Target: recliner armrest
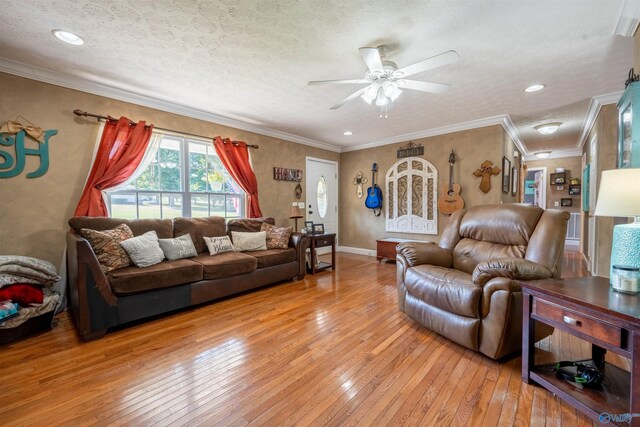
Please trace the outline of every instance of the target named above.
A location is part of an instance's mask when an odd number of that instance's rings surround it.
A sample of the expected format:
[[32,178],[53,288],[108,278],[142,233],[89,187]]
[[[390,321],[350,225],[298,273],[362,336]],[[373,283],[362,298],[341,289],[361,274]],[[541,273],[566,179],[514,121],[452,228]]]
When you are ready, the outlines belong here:
[[474,269],[472,277],[473,282],[483,287],[490,279],[497,277],[502,277],[514,280],[536,280],[550,278],[553,274],[548,268],[536,263],[525,259],[513,258],[501,258],[497,259],[493,259],[480,262]]
[[398,257],[403,257],[408,265],[412,267],[423,264],[429,264],[449,268],[453,266],[453,260],[451,252],[449,250],[441,248],[433,242],[406,242],[398,245],[396,249]]
[[298,273],[298,278],[303,278],[306,272],[306,257],[305,255],[308,244],[308,239],[306,235],[301,233],[293,232],[291,235],[289,242],[289,247],[296,249],[296,258],[299,264]]

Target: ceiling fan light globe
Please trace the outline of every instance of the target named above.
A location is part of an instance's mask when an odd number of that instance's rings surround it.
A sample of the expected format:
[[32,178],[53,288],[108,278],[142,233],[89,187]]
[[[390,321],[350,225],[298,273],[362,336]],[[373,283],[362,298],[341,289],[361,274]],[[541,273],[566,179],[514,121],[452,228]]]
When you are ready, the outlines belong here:
[[372,84],[365,89],[364,95],[371,100],[375,99],[378,92],[378,90],[377,85]]
[[392,100],[390,101],[395,101],[400,95],[403,92],[398,88],[396,88],[390,98]]
[[383,88],[385,96],[390,97],[391,97],[396,93],[397,89],[397,84],[394,84],[396,83],[390,81],[386,81],[383,85]]
[[384,94],[384,92],[382,88],[381,87],[378,91],[375,102],[377,106],[382,106],[386,105],[389,101],[388,97]]

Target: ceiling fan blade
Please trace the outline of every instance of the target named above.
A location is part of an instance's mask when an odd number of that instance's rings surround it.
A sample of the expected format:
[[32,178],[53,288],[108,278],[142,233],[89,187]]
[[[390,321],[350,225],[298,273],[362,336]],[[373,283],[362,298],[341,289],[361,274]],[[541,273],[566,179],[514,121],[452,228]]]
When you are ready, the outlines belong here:
[[335,84],[367,84],[371,83],[367,80],[363,79],[344,79],[340,80],[330,80],[314,81],[310,81],[306,84],[312,87],[312,85]]
[[398,74],[402,73],[402,77],[406,77],[420,72],[439,67],[459,61],[460,57],[455,51],[451,50],[438,55],[437,55],[416,63],[400,69],[395,72]]
[[425,92],[438,93],[443,93],[447,91],[450,87],[450,85],[437,83],[417,81],[415,80],[402,80],[406,83],[400,86],[401,89],[409,89],[421,91]]
[[369,69],[372,73],[377,72],[383,73],[384,71],[383,65],[380,56],[380,54],[377,48],[363,47],[358,49],[364,61]]
[[335,105],[330,108],[331,110],[335,110],[339,108],[345,104],[362,95],[365,91],[366,87],[355,92],[346,98],[344,99],[339,103]]

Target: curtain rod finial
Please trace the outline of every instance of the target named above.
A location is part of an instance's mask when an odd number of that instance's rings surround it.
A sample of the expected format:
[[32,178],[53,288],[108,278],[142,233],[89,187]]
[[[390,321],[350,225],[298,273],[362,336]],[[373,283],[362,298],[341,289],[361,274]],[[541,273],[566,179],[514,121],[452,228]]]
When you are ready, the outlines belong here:
[[73,112],[75,115],[80,116],[87,116],[87,114],[86,112],[79,109],[74,109]]

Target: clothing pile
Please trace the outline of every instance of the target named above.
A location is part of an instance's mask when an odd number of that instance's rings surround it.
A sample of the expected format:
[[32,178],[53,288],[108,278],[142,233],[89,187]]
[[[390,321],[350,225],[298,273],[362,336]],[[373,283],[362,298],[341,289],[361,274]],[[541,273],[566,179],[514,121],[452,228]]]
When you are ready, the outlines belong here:
[[21,256],[0,256],[0,306],[4,309],[0,310],[0,330],[19,327],[30,319],[49,313],[52,319],[53,312],[60,297],[59,293],[52,290],[52,286],[60,279],[55,267],[50,262],[31,257]]

